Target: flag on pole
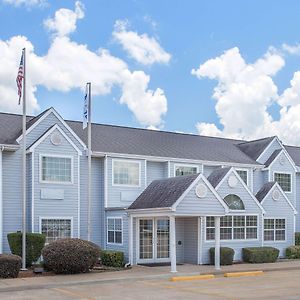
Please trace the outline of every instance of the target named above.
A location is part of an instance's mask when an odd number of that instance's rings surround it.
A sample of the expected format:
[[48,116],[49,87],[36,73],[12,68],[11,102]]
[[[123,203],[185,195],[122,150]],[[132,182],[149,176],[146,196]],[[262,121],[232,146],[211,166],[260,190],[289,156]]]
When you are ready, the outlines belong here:
[[88,107],[89,105],[88,101],[89,103],[88,90],[88,85],[86,85],[86,90],[84,98],[83,116],[83,128],[84,130],[87,126],[88,122]]
[[24,51],[22,51],[22,55],[21,58],[18,72],[16,80],[18,91],[19,99],[18,103],[20,106],[22,94],[22,86],[24,75]]

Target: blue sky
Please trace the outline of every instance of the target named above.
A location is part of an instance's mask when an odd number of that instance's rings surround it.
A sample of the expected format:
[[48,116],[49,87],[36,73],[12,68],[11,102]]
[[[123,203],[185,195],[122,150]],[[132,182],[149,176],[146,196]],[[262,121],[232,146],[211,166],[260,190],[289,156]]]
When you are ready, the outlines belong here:
[[[100,91],[93,96],[93,121],[103,123],[140,127],[154,126],[164,130],[178,131],[244,138],[256,138],[265,135],[277,134],[285,141],[296,144],[300,143],[300,138],[296,139],[288,133],[290,126],[300,130],[300,125],[295,117],[300,101],[297,97],[287,99],[283,92],[292,87],[290,82],[300,68],[300,51],[297,47],[300,40],[300,2],[294,1],[144,1],[137,0],[129,1],[90,1],[82,0],[80,5],[85,15],[76,20],[76,29],[67,34],[69,41],[80,45],[85,44],[90,51],[97,52],[99,48],[108,50],[111,55],[125,63],[129,72],[141,71],[150,78],[146,90],[161,89],[167,102],[167,109],[160,108],[159,120],[151,124],[153,119],[146,117],[147,121],[142,121],[137,112],[127,107],[133,94],[121,105],[120,99],[124,93],[124,78],[122,83],[113,83],[109,91]],[[63,7],[75,12],[75,1],[49,1],[40,5],[38,0],[32,5],[24,4],[22,0],[3,0],[0,4],[0,41],[7,44],[11,38],[20,35],[25,36],[34,47],[33,53],[40,58],[46,56],[57,34],[56,30],[47,28],[44,23],[45,19],[54,18],[55,13]],[[55,82],[49,87],[45,82],[36,82],[34,96],[37,102],[34,114],[53,105],[66,119],[81,119],[82,113],[83,92],[76,83],[67,91],[55,87]],[[115,25],[118,20],[126,23],[125,31],[135,33],[139,36],[145,34],[156,41],[164,52],[171,56],[163,62],[143,63],[132,57],[113,36]],[[259,59],[266,59],[266,53],[278,62],[267,63],[269,68],[276,71],[262,71],[259,75],[266,79],[266,85],[262,89],[266,102],[260,99],[261,95],[254,95],[252,90],[245,95],[239,107],[237,100],[233,100],[232,88],[242,80],[245,87],[250,81],[250,87],[256,92],[258,82],[253,79],[247,80],[238,70],[235,79],[222,77],[221,69],[227,74],[235,64],[235,59],[241,57],[249,67]],[[252,115],[246,122],[242,120],[236,121],[236,114],[231,111],[240,111],[241,119],[246,119],[250,110],[256,110],[260,105],[260,111]],[[200,69],[208,60],[218,58],[221,62],[221,66],[216,60],[214,65],[208,65],[209,70]],[[17,111],[18,107],[1,103],[0,108],[4,111]],[[232,54],[232,60],[220,56],[235,47],[239,51]],[[97,73],[96,69],[91,76],[92,84]],[[215,88],[221,96],[213,97]],[[199,70],[198,75],[191,73],[192,69]],[[275,85],[277,92],[269,92]],[[296,111],[287,113],[291,106]],[[286,111],[284,116],[280,112],[283,107]],[[11,72],[7,75],[14,82]],[[298,94],[297,86],[292,92]],[[17,49],[8,49],[17,54]],[[253,128],[249,129],[249,123],[253,124]],[[5,56],[9,52],[2,50]],[[234,93],[237,98],[242,95]],[[17,101],[17,97],[9,101]],[[75,58],[77,63],[81,58]]]

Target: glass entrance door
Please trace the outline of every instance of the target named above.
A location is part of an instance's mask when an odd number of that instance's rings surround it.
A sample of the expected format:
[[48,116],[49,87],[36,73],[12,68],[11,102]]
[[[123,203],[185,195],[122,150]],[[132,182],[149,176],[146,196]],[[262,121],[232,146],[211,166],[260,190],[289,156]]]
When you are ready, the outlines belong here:
[[170,256],[169,235],[170,237],[169,226],[169,219],[162,218],[156,219],[139,219],[139,262],[157,262],[168,261]]
[[159,259],[164,259],[169,258],[170,254],[169,243],[169,220],[167,219],[160,219],[156,220],[156,239],[157,245],[156,258]]
[[154,258],[153,243],[153,219],[141,219],[143,220],[139,220],[139,259],[142,260],[151,260]]

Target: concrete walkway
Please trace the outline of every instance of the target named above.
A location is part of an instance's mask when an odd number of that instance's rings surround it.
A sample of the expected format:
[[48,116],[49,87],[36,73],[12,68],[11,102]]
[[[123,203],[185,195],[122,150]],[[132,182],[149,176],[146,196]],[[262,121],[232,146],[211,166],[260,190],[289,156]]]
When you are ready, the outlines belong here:
[[219,274],[227,272],[236,272],[256,270],[270,271],[287,270],[300,270],[300,260],[287,260],[275,263],[265,264],[237,264],[230,266],[226,266],[222,267],[221,271],[216,272],[213,266],[188,265],[188,264],[177,266],[178,272],[176,273],[170,273],[170,266],[158,267],[135,266],[131,269],[119,271],[105,272],[93,272],[86,274],[64,275],[37,277],[10,279],[0,279],[0,292],[19,291],[25,290],[42,289],[66,286],[75,286],[98,283],[104,283],[122,281],[130,281],[165,278],[169,278],[175,276],[202,274]]

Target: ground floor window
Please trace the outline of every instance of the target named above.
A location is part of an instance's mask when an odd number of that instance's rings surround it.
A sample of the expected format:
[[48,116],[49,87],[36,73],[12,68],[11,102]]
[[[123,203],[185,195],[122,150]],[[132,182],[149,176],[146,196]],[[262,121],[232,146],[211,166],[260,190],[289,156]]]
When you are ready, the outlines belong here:
[[[257,239],[257,226],[258,228],[257,216],[253,216],[249,215],[250,216],[227,216],[221,217],[220,224],[220,236],[221,240],[234,240],[253,239]],[[206,219],[206,240],[215,240],[215,222],[213,216],[207,216]]]
[[109,244],[122,244],[122,218],[108,218],[107,221],[107,240]]
[[70,219],[64,218],[60,219],[50,218],[42,218],[41,221],[41,233],[45,235],[46,237],[46,243],[49,243],[56,240],[66,238],[71,238],[72,234],[72,220]]
[[286,223],[285,219],[280,219],[270,218],[266,218],[268,219],[264,219],[264,240],[267,241],[284,241],[285,239]]

